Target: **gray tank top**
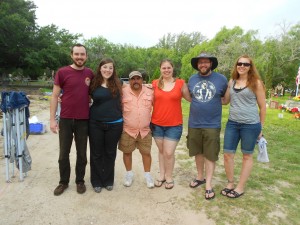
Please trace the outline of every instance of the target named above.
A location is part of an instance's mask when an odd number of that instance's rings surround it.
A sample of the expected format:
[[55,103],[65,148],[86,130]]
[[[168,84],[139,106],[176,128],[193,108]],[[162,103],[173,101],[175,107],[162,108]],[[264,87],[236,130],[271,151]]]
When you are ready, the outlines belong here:
[[260,122],[260,120],[256,96],[252,90],[246,87],[242,89],[238,90],[234,89],[235,84],[235,80],[232,86],[230,89],[230,103],[229,116],[229,120],[231,120],[239,123],[250,124],[255,124]]

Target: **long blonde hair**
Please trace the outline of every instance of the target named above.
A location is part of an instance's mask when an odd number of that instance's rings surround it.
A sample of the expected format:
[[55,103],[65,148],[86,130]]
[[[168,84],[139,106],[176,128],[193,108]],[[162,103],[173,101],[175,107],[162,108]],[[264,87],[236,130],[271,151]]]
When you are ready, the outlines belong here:
[[[238,57],[236,61],[231,74],[231,78],[234,80],[237,80],[240,76],[237,70],[237,64],[240,58],[245,58],[249,59],[251,65],[250,66],[250,70],[248,71],[247,82],[247,87],[251,89],[254,93],[256,91],[258,82],[259,80],[262,81],[258,71],[257,70],[255,65],[252,59],[252,58],[247,55],[240,55],[242,56]],[[263,86],[263,82],[261,82],[262,84]]]

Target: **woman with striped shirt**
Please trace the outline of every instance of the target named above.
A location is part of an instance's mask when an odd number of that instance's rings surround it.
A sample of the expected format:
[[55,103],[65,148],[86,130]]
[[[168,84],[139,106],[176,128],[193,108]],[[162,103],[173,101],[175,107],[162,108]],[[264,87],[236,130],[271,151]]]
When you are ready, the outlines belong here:
[[[227,105],[230,101],[229,118],[226,126],[224,140],[224,165],[228,182],[227,186],[221,191],[221,194],[230,198],[237,198],[244,194],[246,182],[250,175],[253,165],[253,154],[256,142],[262,135],[262,129],[265,119],[266,111],[265,90],[264,85],[251,58],[246,55],[242,55],[237,60],[233,69],[231,80],[229,81],[227,90],[222,103]],[[242,167],[239,181],[235,187],[234,184],[234,157],[239,142],[241,142],[241,150],[243,154]]]

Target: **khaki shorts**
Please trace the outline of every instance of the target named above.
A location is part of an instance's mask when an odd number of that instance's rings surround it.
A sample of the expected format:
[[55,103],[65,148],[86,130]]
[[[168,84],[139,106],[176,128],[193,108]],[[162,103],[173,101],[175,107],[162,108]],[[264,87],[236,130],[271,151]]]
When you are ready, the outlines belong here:
[[220,133],[221,129],[219,128],[188,128],[187,143],[187,147],[189,150],[189,156],[194,156],[198,154],[203,154],[205,158],[213,162],[218,160],[218,158],[220,150]]
[[152,135],[150,131],[142,140],[140,133],[136,139],[132,137],[124,131],[123,132],[119,141],[118,148],[120,150],[125,153],[132,153],[136,148],[140,150],[141,153],[148,154],[151,152],[152,140]]

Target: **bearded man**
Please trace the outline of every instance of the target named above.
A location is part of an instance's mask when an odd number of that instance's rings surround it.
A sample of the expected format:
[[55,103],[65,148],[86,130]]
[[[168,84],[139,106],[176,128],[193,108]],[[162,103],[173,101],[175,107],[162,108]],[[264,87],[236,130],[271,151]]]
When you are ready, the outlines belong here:
[[[218,66],[218,62],[217,58],[206,53],[201,53],[200,55],[191,59],[191,66],[199,72],[191,76],[188,82],[188,88],[192,98],[190,109],[188,126],[187,145],[190,157],[195,156],[195,159],[197,171],[197,176],[189,185],[192,189],[202,184],[206,184],[205,199],[209,200],[214,198],[215,194],[212,185],[212,179],[215,168],[215,162],[217,161],[220,150],[220,136],[222,112],[222,103],[221,99],[224,95],[226,91],[228,82],[225,76],[219,73],[212,71]],[[206,180],[204,177],[204,164],[205,166],[205,170]]]
[[[68,188],[71,170],[70,165],[70,160],[69,156],[74,136],[76,148],[76,162],[75,171],[76,177],[75,182],[77,186],[77,193],[82,194],[87,190],[84,181],[85,171],[87,162],[87,158],[86,154],[87,150],[88,126],[89,112],[89,85],[94,76],[92,70],[84,66],[87,60],[87,52],[85,47],[81,44],[77,44],[71,47],[71,57],[73,61],[71,65],[60,68],[55,75],[52,95],[50,105],[50,128],[53,133],[59,133],[59,157],[58,161],[59,165],[60,179],[59,184],[55,189],[53,194],[57,196],[60,195]],[[58,101],[59,97],[62,92],[61,101],[61,110],[59,124],[56,120],[56,113],[58,105]]]

